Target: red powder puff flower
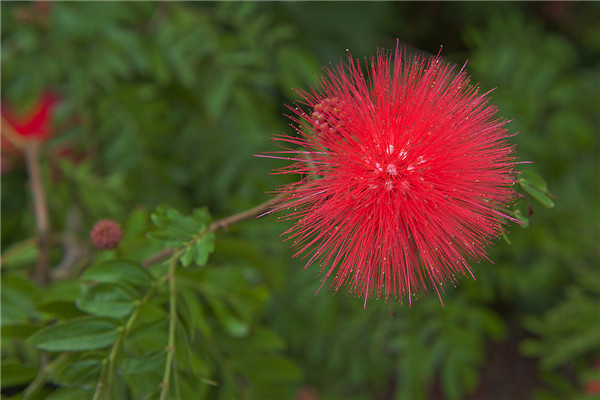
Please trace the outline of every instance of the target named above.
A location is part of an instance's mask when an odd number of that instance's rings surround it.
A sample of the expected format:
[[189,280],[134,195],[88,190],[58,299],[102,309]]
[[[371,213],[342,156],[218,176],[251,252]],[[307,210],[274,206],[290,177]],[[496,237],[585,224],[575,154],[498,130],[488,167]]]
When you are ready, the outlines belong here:
[[419,57],[407,59],[397,47],[395,52],[379,51],[370,61],[367,79],[358,63],[349,56],[348,63],[325,69],[317,88],[312,87],[309,92],[298,90],[301,100],[292,110],[297,136],[280,135],[274,139],[284,150],[265,156],[295,161],[291,166],[280,169],[279,173],[300,175],[301,179],[281,189],[285,201],[272,211],[288,209],[287,219],[295,220],[294,226],[285,233],[299,254],[307,258],[307,266],[320,264],[324,282],[333,277],[330,287],[336,291],[345,283],[356,295],[378,299],[409,299],[421,290],[435,289],[439,297],[445,283],[456,283],[458,275],[472,275],[467,261],[487,259],[485,248],[502,233],[509,219],[507,207],[514,199],[514,147],[506,140],[510,135],[503,125],[507,123],[496,116],[496,108],[488,103],[487,93],[481,94],[461,69],[458,73],[437,56],[428,60]]

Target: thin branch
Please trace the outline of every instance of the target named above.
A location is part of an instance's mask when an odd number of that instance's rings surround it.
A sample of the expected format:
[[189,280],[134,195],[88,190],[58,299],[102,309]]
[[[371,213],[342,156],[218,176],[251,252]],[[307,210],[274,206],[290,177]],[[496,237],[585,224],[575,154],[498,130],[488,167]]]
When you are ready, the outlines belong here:
[[167,248],[157,253],[143,261],[142,262],[141,264],[146,267],[150,266],[168,258],[173,254],[174,250],[173,248]]
[[207,233],[215,232],[220,229],[227,230],[229,226],[243,221],[250,218],[258,216],[266,212],[273,206],[282,200],[284,197],[283,195],[279,195],[253,208],[230,216],[214,222],[208,227]]
[[172,373],[173,363],[175,352],[175,331],[177,320],[176,297],[176,274],[177,258],[172,258],[168,273],[169,289],[169,313],[168,336],[168,342],[165,350],[167,353],[164,372],[163,379],[160,385],[160,400],[167,400],[170,388],[170,381]]
[[23,392],[23,399],[27,400],[31,398],[45,385],[47,377],[52,374],[54,370],[67,360],[70,355],[71,354],[66,352],[61,354],[55,359],[51,362],[49,362],[49,354],[42,354],[42,366],[34,380],[30,382]]
[[27,142],[13,127],[3,116],[1,119],[1,132],[8,140],[11,144],[15,146],[19,150],[23,152]]
[[[268,211],[285,197],[284,195],[279,195],[253,208],[227,217],[220,220],[215,221],[209,225],[205,233],[211,233],[220,230],[228,230],[229,226],[260,215]],[[168,258],[173,254],[175,249],[171,248],[167,248],[141,262],[143,266],[149,266]]]
[[77,264],[85,259],[86,253],[86,246],[80,242],[81,232],[81,223],[77,207],[73,206],[67,210],[65,218],[65,228],[61,235],[61,244],[63,248],[63,256],[60,262],[51,269],[51,277],[52,281],[59,279],[64,279],[73,274],[75,268]]
[[30,189],[32,193],[37,232],[38,234],[38,263],[34,275],[34,279],[41,285],[45,286],[50,282],[49,265],[49,244],[50,222],[45,192],[44,191],[40,168],[40,157],[41,143],[36,141],[27,142],[23,149],[28,173]]
[[154,294],[156,290],[156,285],[152,285],[147,291],[143,299],[138,302],[134,310],[123,327],[116,341],[113,345],[109,354],[108,360],[108,364],[104,364],[103,368],[107,367],[106,378],[106,382],[101,380],[97,383],[101,386],[101,390],[96,392],[105,392],[104,399],[110,399],[111,391],[116,373],[116,365],[118,357],[124,342],[145,305],[147,304]]

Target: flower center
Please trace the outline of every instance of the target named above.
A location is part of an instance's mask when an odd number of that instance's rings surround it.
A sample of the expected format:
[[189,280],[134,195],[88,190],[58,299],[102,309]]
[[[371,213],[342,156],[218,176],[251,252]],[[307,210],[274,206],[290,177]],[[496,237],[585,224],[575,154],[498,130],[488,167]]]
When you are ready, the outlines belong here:
[[369,168],[372,174],[372,179],[369,183],[370,190],[384,190],[388,192],[397,191],[405,196],[410,190],[411,186],[411,182],[416,182],[425,178],[422,175],[427,168],[427,159],[420,155],[415,159],[409,158],[406,150],[402,150],[392,155],[394,149],[392,145],[386,148],[384,156],[379,162],[370,163]]
[[391,163],[387,165],[386,172],[391,175],[397,175],[398,173],[395,164]]

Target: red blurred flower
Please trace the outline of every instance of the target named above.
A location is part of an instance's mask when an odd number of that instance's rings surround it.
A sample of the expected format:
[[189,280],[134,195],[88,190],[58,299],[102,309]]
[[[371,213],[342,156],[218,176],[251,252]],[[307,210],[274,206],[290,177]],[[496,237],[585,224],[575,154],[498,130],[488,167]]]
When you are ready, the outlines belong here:
[[11,170],[16,162],[21,156],[21,152],[25,143],[32,141],[44,141],[49,139],[52,134],[52,121],[53,113],[58,101],[58,97],[48,91],[42,94],[33,107],[25,112],[18,112],[11,106],[5,102],[2,103],[1,115],[2,117],[1,160],[0,171],[3,174]]
[[56,96],[46,91],[38,100],[30,111],[23,113],[19,113],[14,110],[7,104],[2,104],[2,116],[12,127],[17,134],[27,139],[45,140],[49,138],[52,132],[52,114],[55,106],[58,100]]
[[31,24],[40,26],[46,28],[49,24],[51,15],[52,5],[51,1],[37,0],[30,3],[26,3],[25,5],[20,5],[13,8],[13,14],[15,21],[16,21],[22,24]]
[[594,380],[593,380],[586,383],[584,389],[586,394],[595,395],[600,394],[600,381]]
[[325,69],[318,88],[298,92],[302,99],[292,110],[298,136],[279,136],[274,139],[284,150],[271,157],[295,161],[292,165],[281,169],[279,173],[300,175],[302,179],[281,189],[287,200],[274,210],[290,209],[287,218],[295,220],[293,227],[285,233],[298,251],[308,260],[306,265],[319,264],[324,274],[323,283],[333,276],[331,287],[336,291],[346,283],[355,294],[368,298],[409,299],[419,291],[434,288],[439,295],[445,282],[455,283],[459,275],[472,275],[467,261],[487,258],[485,248],[503,232],[508,219],[506,208],[514,199],[513,146],[506,141],[510,134],[504,127],[506,122],[496,117],[496,108],[488,103],[487,93],[481,94],[462,71],[457,72],[438,57],[427,60],[420,58],[407,59],[398,48],[393,52],[379,51],[370,61],[367,80],[360,65],[349,56],[348,63]]

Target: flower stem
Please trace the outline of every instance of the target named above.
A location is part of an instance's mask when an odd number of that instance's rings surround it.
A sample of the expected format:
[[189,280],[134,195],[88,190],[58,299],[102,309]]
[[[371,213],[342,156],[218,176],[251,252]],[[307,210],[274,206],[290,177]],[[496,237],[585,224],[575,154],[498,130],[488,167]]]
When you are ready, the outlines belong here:
[[34,141],[27,142],[23,149],[29,178],[29,182],[34,204],[34,211],[38,236],[38,261],[36,269],[34,273],[34,279],[41,285],[45,286],[50,282],[49,265],[49,238],[50,226],[48,208],[41,175],[40,166],[40,143]]
[[171,373],[175,350],[175,331],[177,318],[176,301],[176,284],[175,277],[178,255],[172,257],[167,277],[169,284],[169,314],[168,337],[168,341],[166,349],[167,355],[165,365],[163,380],[161,383],[161,388],[159,400],[166,400],[169,394]]

